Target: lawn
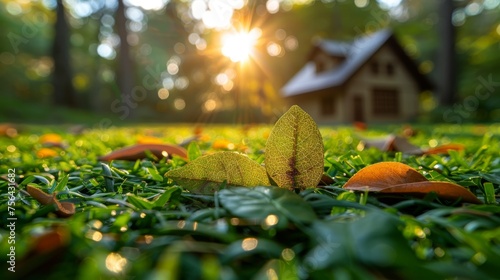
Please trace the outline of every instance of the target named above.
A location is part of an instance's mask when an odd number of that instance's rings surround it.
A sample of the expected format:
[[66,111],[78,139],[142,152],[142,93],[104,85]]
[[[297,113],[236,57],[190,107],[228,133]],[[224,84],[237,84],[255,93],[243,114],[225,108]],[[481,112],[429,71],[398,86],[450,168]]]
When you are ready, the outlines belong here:
[[[323,179],[329,177],[328,182],[305,188],[282,188],[275,186],[233,187],[224,180],[212,191],[202,191],[165,174],[188,166],[205,155],[227,155],[227,150],[244,154],[259,168],[270,168],[272,162],[265,158],[267,140],[273,137],[273,126],[149,125],[101,129],[64,126],[17,126],[17,134],[11,130],[0,138],[0,199],[2,279],[108,279],[442,279],[497,279],[500,260],[500,209],[498,205],[500,188],[500,125],[455,125],[413,126],[409,138],[410,143],[424,148],[453,143],[463,144],[465,149],[442,154],[413,155],[396,151],[384,151],[364,145],[360,140],[384,137],[389,134],[408,135],[409,128],[400,125],[370,126],[366,130],[344,126],[319,128],[323,145]],[[446,199],[431,191],[417,197],[413,194],[387,194],[343,189],[348,180],[361,170],[380,162],[400,162],[412,167],[428,180],[454,183],[468,189],[482,204],[464,202],[460,199]],[[160,158],[146,150],[144,159],[99,161],[99,157],[121,148],[139,143],[162,143],[186,146],[187,157]],[[27,192],[28,186],[60,204],[46,203]],[[75,213],[61,213],[61,208],[69,204],[75,205]],[[206,170],[220,168],[207,163]],[[281,184],[276,180],[270,180],[270,185]]]

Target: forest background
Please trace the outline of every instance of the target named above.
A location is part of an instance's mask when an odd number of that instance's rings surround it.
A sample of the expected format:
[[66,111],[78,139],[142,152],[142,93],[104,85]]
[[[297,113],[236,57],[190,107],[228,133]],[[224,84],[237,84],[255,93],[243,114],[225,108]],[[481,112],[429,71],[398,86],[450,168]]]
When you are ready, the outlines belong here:
[[[419,121],[451,123],[480,122],[495,122],[500,120],[500,67],[500,0],[441,1],[389,0],[320,1],[302,0],[196,0],[192,1],[180,0],[50,0],[30,1],[1,0],[0,23],[3,38],[0,42],[0,122],[47,123],[90,123],[104,128],[123,122],[272,122],[285,111],[278,91],[304,64],[313,42],[319,38],[347,40],[385,28],[391,28],[409,55],[416,61],[421,72],[428,75],[437,86],[435,91],[421,93]],[[243,32],[252,36],[251,58],[245,61],[231,55],[225,48],[224,38]]]

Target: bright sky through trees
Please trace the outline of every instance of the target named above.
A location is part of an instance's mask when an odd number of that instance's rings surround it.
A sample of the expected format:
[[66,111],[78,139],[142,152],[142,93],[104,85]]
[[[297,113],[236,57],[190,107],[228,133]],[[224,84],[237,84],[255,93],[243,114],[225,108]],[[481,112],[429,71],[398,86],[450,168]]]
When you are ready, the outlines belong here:
[[222,54],[229,58],[234,62],[243,62],[247,60],[251,55],[254,47],[261,34],[261,30],[259,28],[255,28],[248,32],[242,31],[238,32],[234,32],[225,34],[222,38],[222,48],[221,50]]

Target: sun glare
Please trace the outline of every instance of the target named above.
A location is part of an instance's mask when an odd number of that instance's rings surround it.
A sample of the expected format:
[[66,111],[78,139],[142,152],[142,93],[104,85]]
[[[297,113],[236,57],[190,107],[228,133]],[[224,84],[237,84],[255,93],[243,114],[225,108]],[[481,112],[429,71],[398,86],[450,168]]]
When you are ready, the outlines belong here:
[[247,60],[251,55],[257,42],[257,41],[261,34],[261,30],[257,28],[253,28],[250,32],[237,32],[225,34],[222,38],[222,48],[221,50],[223,55],[229,58],[234,62],[243,62]]

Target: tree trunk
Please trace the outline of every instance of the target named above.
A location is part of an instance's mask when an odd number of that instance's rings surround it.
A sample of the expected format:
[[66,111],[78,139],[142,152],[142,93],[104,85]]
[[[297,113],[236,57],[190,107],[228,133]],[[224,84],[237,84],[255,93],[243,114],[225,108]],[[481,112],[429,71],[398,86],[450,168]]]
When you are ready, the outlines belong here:
[[127,36],[128,34],[126,26],[127,22],[125,15],[125,6],[122,0],[118,0],[118,7],[116,12],[115,23],[116,31],[120,39],[120,43],[118,52],[117,77],[118,86],[122,97],[128,99],[132,99],[132,90],[134,86],[134,71],[133,64],[132,60],[130,56],[130,47],[127,40]]
[[439,103],[443,106],[451,106],[456,100],[456,68],[455,35],[455,29],[452,22],[453,4],[453,0],[440,0],[439,13],[439,52],[438,65],[440,72],[438,76],[440,81],[438,86],[439,94]]
[[54,89],[53,100],[53,104],[60,106],[64,106],[74,108],[78,107],[75,96],[75,91],[72,82],[72,71],[70,63],[69,27],[65,15],[65,9],[62,0],[57,0],[57,4],[56,13],[57,17],[54,28],[55,32],[52,53],[54,63],[53,84]]

